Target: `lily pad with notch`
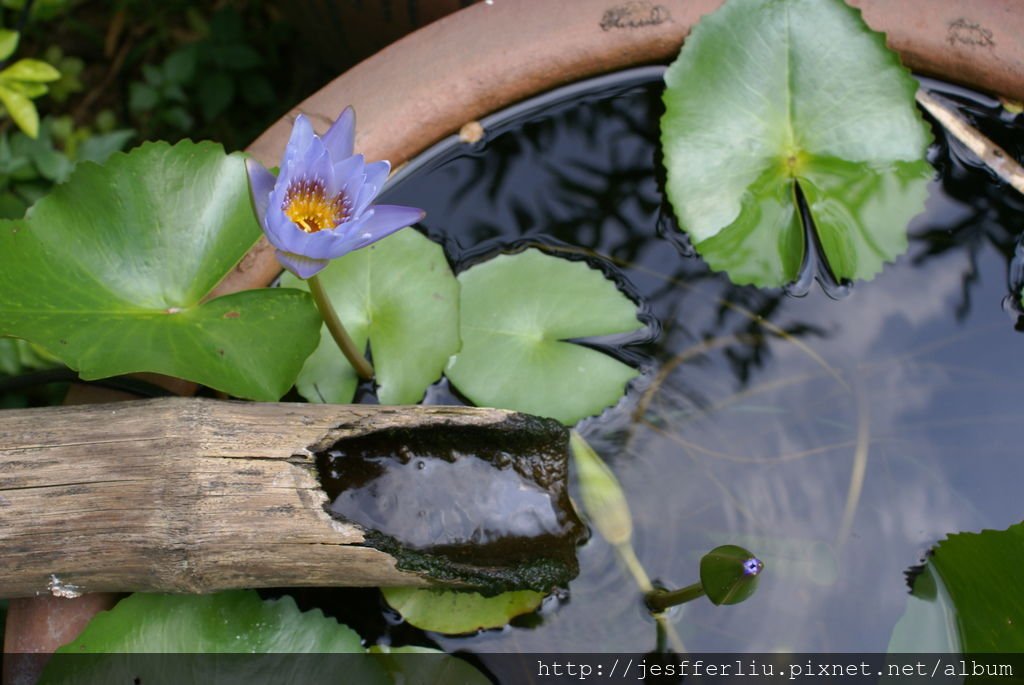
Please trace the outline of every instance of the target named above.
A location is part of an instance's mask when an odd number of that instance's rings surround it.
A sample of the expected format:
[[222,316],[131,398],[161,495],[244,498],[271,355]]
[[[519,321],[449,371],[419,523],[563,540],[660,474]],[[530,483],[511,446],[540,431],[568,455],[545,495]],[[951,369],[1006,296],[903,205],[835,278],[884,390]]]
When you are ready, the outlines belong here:
[[579,261],[570,261],[529,249],[518,254],[499,256],[460,273],[462,350],[450,360],[445,374],[458,389],[478,406],[494,406],[554,418],[569,426],[616,403],[623,395],[627,383],[638,375],[638,370],[602,352],[572,341],[599,342],[607,336],[636,333],[646,327],[637,318],[637,306],[600,272]]
[[114,154],[103,167],[89,162],[79,164],[70,179],[32,207],[24,220],[0,221],[0,334],[31,340],[89,380],[136,372],[155,372],[194,381],[242,398],[277,401],[290,388],[304,360],[315,347],[320,318],[309,295],[293,290],[254,290],[203,300],[258,240],[261,232],[251,209],[242,155],[226,155],[220,145],[187,141],[176,144],[148,143],[127,154]]
[[730,0],[694,27],[678,59],[666,70],[665,112],[661,124],[668,195],[680,224],[701,256],[717,271],[726,271],[735,283],[774,287],[793,281],[811,260],[808,249],[816,250],[818,266],[830,280],[868,279],[907,248],[906,225],[923,207],[928,182],[933,173],[924,155],[932,136],[915,106],[916,82],[885,45],[884,36],[867,28],[857,11],[839,0]]
[[[908,600],[907,612],[894,631],[889,650],[909,651],[908,646],[923,652],[939,648],[966,653],[1024,652],[1024,594],[1018,581],[1020,570],[1024,565],[1024,522],[1002,531],[984,530],[980,533],[966,532],[951,534],[932,549],[922,569],[912,569],[912,595]],[[937,644],[923,644],[914,641],[918,626],[926,619],[931,621],[930,633],[937,637]]]
[[[380,402],[384,404],[410,404],[419,402],[428,386],[439,378],[449,357],[459,349],[459,285],[451,271],[441,247],[413,229],[405,229],[363,249],[348,254],[332,262],[318,275],[358,349],[365,349],[368,341],[372,352]],[[309,402],[346,403],[352,400],[358,381],[355,371],[342,355],[324,325],[319,346],[306,362],[297,380],[297,389]],[[287,272],[282,278],[283,286],[308,290],[307,283]]]
[[546,594],[530,590],[510,591],[489,598],[475,592],[399,587],[382,588],[382,592],[389,605],[401,614],[408,623],[421,629],[452,635],[470,634],[480,630],[504,627],[517,616],[534,611],[541,605]]

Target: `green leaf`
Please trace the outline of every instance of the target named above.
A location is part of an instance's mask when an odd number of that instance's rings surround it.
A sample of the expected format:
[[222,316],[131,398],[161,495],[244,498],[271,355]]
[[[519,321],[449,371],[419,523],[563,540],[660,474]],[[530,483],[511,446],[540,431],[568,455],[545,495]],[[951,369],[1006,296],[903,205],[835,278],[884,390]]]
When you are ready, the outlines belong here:
[[182,107],[171,107],[161,111],[161,117],[167,124],[183,131],[188,130],[194,123],[193,117]]
[[24,340],[13,338],[0,338],[0,375],[8,375],[13,376],[27,372],[51,368],[59,366],[60,362],[45,351]]
[[570,433],[570,446],[582,503],[587,518],[601,536],[611,544],[616,546],[625,544],[630,542],[633,530],[630,509],[624,492],[616,476],[583,438],[575,430]]
[[60,72],[53,66],[44,61],[25,58],[0,71],[0,79],[9,81],[48,82],[60,79]]
[[252,48],[242,44],[212,44],[210,53],[212,60],[218,65],[226,69],[238,71],[257,68],[263,64],[263,60],[259,53]]
[[917,599],[943,605],[929,613],[955,618],[959,634],[959,650],[969,653],[1024,652],[1024,590],[1019,582],[1020,569],[1024,567],[1024,522],[1003,531],[986,530],[979,533],[964,532],[950,535],[934,547],[926,562],[935,575],[921,574],[914,581],[913,594]]
[[[255,591],[232,591],[208,595],[134,594],[120,601],[112,610],[98,614],[74,641],[60,648],[44,672],[41,683],[176,683],[192,682],[244,684],[261,674],[260,682],[270,682],[264,669],[254,674],[254,664],[280,670],[281,679],[274,682],[333,682],[336,675],[324,671],[324,667],[337,668],[337,662],[324,658],[304,660],[275,658],[260,661],[251,656],[242,661],[203,655],[242,653],[360,653],[364,652],[359,635],[318,611],[300,612],[290,597],[263,602]],[[363,657],[345,662],[351,682],[383,682],[382,669]],[[63,657],[63,655],[100,654],[94,659]],[[157,654],[178,654],[183,656],[160,658]],[[245,665],[248,669],[231,669],[232,665]],[[301,677],[292,672],[297,668],[303,671]],[[141,654],[136,660],[124,654]]]
[[23,216],[28,206],[25,202],[14,193],[7,191],[0,194],[0,219],[4,219],[8,218],[12,219],[19,218]]
[[14,53],[18,45],[20,36],[19,32],[8,29],[0,29],[0,60],[6,60]]
[[131,129],[120,129],[103,134],[99,134],[91,136],[82,141],[77,147],[76,156],[76,161],[91,161],[99,164],[104,162],[108,157],[114,153],[122,150],[135,135],[135,131]]
[[38,135],[39,123],[38,113],[35,106],[28,97],[0,83],[0,101],[16,124],[25,134],[34,139]]
[[636,370],[602,353],[568,341],[637,331],[643,327],[636,317],[636,306],[599,272],[582,262],[560,259],[532,249],[515,255],[503,255],[460,273],[462,350],[451,360],[445,374],[476,405],[510,409],[554,418],[570,426],[585,417],[597,414],[620,399],[628,382],[638,374]]
[[180,85],[190,82],[194,77],[197,64],[197,52],[194,46],[186,46],[169,55],[163,65],[163,82]]
[[122,600],[111,610],[98,614],[75,640],[59,649],[59,653],[99,653],[106,652],[137,653],[232,653],[249,652],[309,653],[362,652],[361,638],[353,630],[323,615],[321,611],[300,612],[292,598],[287,596],[278,600],[262,601],[254,590],[239,590],[206,595],[181,595],[136,593]]
[[128,154],[116,154],[102,167],[87,162],[78,165],[69,181],[38,202],[24,220],[0,222],[0,334],[21,337],[41,345],[87,379],[144,371],[156,372],[195,381],[243,398],[275,401],[289,389],[305,358],[315,348],[320,319],[309,295],[290,289],[247,291],[203,302],[203,298],[236,264],[261,234],[250,204],[242,155],[226,155],[218,144],[184,142],[177,144],[148,143]]
[[824,261],[837,279],[870,278],[907,247],[906,224],[922,207],[931,170],[924,157],[931,134],[913,104],[917,83],[885,46],[884,36],[867,28],[856,11],[839,0],[729,0],[716,12],[703,18],[690,34],[679,57],[667,70],[662,136],[669,197],[681,225],[705,260],[715,269],[727,271],[733,282],[772,286],[795,280],[807,248],[796,198],[797,186],[803,191],[821,243]]
[[223,72],[218,71],[206,76],[199,81],[197,93],[205,121],[211,121],[221,114],[233,101],[235,94],[235,86],[233,81]]
[[146,112],[155,108],[159,101],[159,95],[156,89],[150,85],[140,82],[132,82],[129,87],[129,108],[134,113]]
[[74,166],[72,162],[61,152],[55,148],[50,132],[52,127],[52,118],[42,122],[36,138],[29,138],[23,135],[17,134],[12,139],[12,150],[16,155],[25,157],[32,162],[41,177],[49,181],[61,183],[67,180]]
[[516,616],[534,611],[544,599],[545,593],[528,590],[507,592],[491,597],[485,597],[479,593],[415,588],[402,588],[389,587],[380,589],[389,605],[401,614],[408,623],[421,629],[452,635],[473,633],[479,630],[505,626]]
[[4,80],[3,85],[11,90],[31,99],[40,97],[48,92],[48,87],[42,83],[27,81],[14,81]]
[[[419,402],[428,386],[439,378],[449,357],[459,349],[459,286],[448,265],[442,247],[414,230],[401,230],[385,239],[335,260],[318,275],[340,318],[358,348],[364,350],[369,339],[378,386],[378,396],[382,404],[410,404]],[[296,384],[298,391],[311,402],[345,403],[352,400],[358,377],[323,326],[319,346],[303,367]],[[284,286],[307,289],[306,283],[287,272],[281,279]]]

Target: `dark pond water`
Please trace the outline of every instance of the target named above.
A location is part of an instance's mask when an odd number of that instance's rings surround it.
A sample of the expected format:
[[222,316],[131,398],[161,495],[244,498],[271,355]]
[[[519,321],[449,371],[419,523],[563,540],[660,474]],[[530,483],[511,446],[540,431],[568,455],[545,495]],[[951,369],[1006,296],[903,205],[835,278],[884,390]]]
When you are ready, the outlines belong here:
[[[539,243],[552,252],[582,253],[614,274],[653,319],[654,337],[629,347],[624,355],[641,363],[645,373],[619,405],[579,428],[621,480],[635,518],[635,552],[651,576],[672,587],[696,581],[699,556],[717,544],[743,544],[767,563],[757,595],[739,606],[718,607],[697,600],[671,616],[688,650],[764,651],[884,651],[908,600],[904,570],[920,561],[930,546],[950,532],[1005,527],[1024,519],[1024,451],[1020,439],[1020,384],[1024,374],[1024,337],[1015,329],[1018,315],[1008,303],[1010,264],[1024,211],[1024,199],[997,185],[956,143],[948,144],[938,130],[931,160],[940,171],[924,213],[912,222],[910,251],[873,280],[834,300],[815,284],[805,296],[733,285],[688,251],[664,204],[659,167],[660,72],[655,69],[570,92],[487,123],[487,138],[479,144],[444,143],[432,158],[409,166],[389,189],[386,201],[425,208],[424,230],[445,246],[456,270],[501,251]],[[550,598],[539,613],[503,630],[465,638],[429,637],[448,651],[650,651],[656,634],[634,583],[605,542],[595,535],[579,550],[581,572],[564,597]],[[964,106],[984,129],[1019,159],[1024,149],[1024,124],[982,96],[928,81]],[[390,617],[379,629],[400,639],[403,629]],[[452,395],[443,386],[431,391],[429,401],[452,401]]]

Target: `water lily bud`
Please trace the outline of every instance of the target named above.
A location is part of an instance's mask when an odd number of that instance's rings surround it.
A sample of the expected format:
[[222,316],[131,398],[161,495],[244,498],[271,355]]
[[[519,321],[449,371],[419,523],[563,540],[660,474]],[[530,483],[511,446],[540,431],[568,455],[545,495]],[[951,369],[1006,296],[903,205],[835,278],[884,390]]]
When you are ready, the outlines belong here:
[[700,565],[700,577],[701,585],[708,598],[716,605],[740,603],[750,597],[756,590],[760,574],[764,567],[763,563],[747,550],[735,545],[724,545],[715,548],[702,557]]
[[586,517],[601,536],[614,546],[625,545],[632,537],[632,520],[626,497],[615,475],[582,437],[575,431],[571,431],[570,445],[576,470],[580,493]]

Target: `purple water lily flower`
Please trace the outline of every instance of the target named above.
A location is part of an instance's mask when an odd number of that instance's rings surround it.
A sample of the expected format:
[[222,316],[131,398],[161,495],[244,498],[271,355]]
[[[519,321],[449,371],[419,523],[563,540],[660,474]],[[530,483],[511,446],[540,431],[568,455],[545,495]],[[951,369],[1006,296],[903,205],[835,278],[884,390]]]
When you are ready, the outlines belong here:
[[371,204],[389,174],[390,164],[386,161],[366,163],[362,154],[353,155],[355,113],[350,107],[345,109],[323,137],[317,136],[307,118],[301,114],[297,117],[276,178],[253,159],[246,160],[253,206],[268,240],[276,249],[276,256],[283,266],[300,278],[307,279],[326,267],[330,260],[366,246],[420,220],[426,215],[422,210],[409,207]]

